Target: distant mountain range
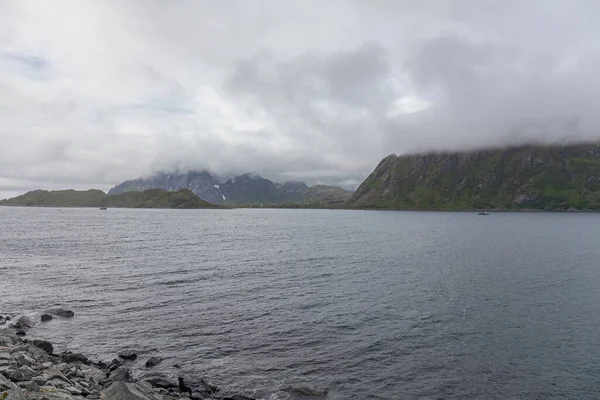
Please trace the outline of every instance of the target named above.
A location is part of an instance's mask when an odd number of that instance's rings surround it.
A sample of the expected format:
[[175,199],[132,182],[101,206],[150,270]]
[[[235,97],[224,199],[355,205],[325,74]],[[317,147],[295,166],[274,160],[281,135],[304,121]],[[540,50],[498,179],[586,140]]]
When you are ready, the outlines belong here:
[[72,190],[61,190],[57,191],[35,190],[14,198],[0,201],[0,206],[29,206],[52,207],[101,207],[124,208],[165,208],[186,209],[209,208],[221,208],[221,206],[206,202],[187,189],[176,191],[167,191],[160,189],[150,189],[144,191],[129,192],[116,195],[107,195],[99,190],[76,191]]
[[383,159],[371,174],[360,186],[346,205],[353,208],[378,208],[431,210],[474,209],[596,210],[600,209],[600,145],[544,146],[527,145],[498,150],[396,156],[391,155]]
[[261,206],[320,208],[359,208],[423,210],[457,210],[478,209],[511,210],[600,210],[600,145],[543,146],[525,145],[502,149],[466,152],[432,153],[417,155],[391,155],[383,159],[375,169],[353,194],[338,187],[320,185],[309,187],[303,182],[273,182],[254,174],[243,174],[223,181],[208,171],[194,171],[183,173],[159,173],[147,178],[126,181],[110,190],[107,196],[97,189],[84,192],[66,191],[49,192],[37,190],[9,200],[0,201],[0,205],[86,206],[197,208],[214,207],[218,204],[251,207]]
[[216,204],[224,203],[232,205],[255,204],[279,204],[293,202],[302,202],[321,203],[325,205],[344,203],[351,197],[352,193],[343,189],[335,187],[320,185],[309,188],[304,181],[289,181],[281,183],[271,181],[255,174],[246,173],[223,181],[216,175],[207,171],[191,171],[183,173],[157,173],[148,178],[142,178],[126,181],[112,188],[107,194],[111,195],[157,188],[169,191],[173,190],[188,189],[204,200]]

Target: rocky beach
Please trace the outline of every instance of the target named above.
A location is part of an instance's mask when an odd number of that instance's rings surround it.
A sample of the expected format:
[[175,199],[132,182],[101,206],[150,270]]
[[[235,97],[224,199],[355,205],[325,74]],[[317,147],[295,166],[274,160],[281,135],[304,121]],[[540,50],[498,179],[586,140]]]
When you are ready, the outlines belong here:
[[[181,398],[197,399],[252,400],[252,398],[239,394],[225,393],[215,386],[205,380],[179,376],[175,379],[162,374],[154,373],[151,369],[161,363],[160,357],[150,357],[146,360],[138,360],[134,349],[115,349],[115,357],[112,361],[91,360],[85,355],[67,351],[55,355],[53,344],[48,341],[29,337],[29,332],[38,323],[44,323],[55,318],[74,318],[76,314],[72,310],[59,309],[45,310],[37,322],[30,316],[0,314],[0,400],[68,400],[72,399],[139,400],[165,400]],[[137,379],[132,376],[131,365],[137,360],[143,362],[147,372]]]

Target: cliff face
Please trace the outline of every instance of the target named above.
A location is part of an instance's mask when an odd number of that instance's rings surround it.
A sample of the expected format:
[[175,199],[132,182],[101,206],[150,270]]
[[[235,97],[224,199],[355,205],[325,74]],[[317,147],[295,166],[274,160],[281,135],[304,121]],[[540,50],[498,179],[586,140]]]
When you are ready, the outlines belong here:
[[524,146],[505,149],[463,153],[433,153],[422,155],[399,156],[391,155],[383,159],[376,168],[361,185],[349,201],[349,206],[364,208],[431,209],[538,209],[555,210],[578,209],[600,209],[600,145],[575,145],[571,146]]

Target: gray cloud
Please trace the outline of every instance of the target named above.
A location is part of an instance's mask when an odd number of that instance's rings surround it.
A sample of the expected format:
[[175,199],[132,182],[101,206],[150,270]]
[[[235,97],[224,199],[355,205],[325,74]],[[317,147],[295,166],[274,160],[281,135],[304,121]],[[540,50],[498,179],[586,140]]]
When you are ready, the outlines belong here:
[[0,198],[33,188],[99,187],[104,190],[121,181],[163,169],[209,168],[218,173],[256,172],[274,179],[294,179],[351,185],[362,180],[382,157],[393,152],[473,148],[535,141],[600,140],[600,119],[595,111],[600,104],[600,56],[596,43],[599,33],[600,3],[593,1],[532,0],[527,2],[443,0],[401,1],[378,0],[265,2],[144,1],[64,2],[54,4],[14,0],[0,5]]

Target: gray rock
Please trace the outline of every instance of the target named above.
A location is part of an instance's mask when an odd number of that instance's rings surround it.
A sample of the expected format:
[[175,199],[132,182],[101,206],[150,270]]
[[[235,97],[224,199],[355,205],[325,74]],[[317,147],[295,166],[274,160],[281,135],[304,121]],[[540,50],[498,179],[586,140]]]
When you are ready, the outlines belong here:
[[42,322],[46,322],[51,320],[53,319],[52,315],[46,314],[42,314],[40,318]]
[[53,353],[53,347],[51,343],[47,341],[43,340],[36,339],[32,341],[33,345],[43,350],[50,355],[54,354]]
[[146,361],[145,365],[148,369],[157,365],[162,361],[160,358],[156,357],[151,357]]
[[145,385],[142,383],[135,384],[137,383],[114,382],[111,386],[101,392],[102,399],[109,400],[162,400],[162,397],[154,391],[150,385]]
[[109,378],[110,380],[115,382],[117,381],[121,381],[126,382],[131,380],[131,377],[130,372],[128,368],[124,366],[120,366],[122,367],[119,367],[110,374]]
[[46,311],[46,314],[48,314],[65,318],[71,318],[75,315],[73,311],[61,308],[54,308],[56,309],[51,309]]
[[66,352],[61,355],[63,362],[69,363],[80,362],[87,365],[91,364],[90,360],[84,355],[76,353],[68,352]]
[[15,386],[15,384],[10,381],[2,374],[0,374],[0,392],[3,391],[14,388]]
[[134,360],[137,358],[137,354],[134,352],[130,350],[123,350],[118,354],[120,358],[122,358],[126,360]]
[[86,380],[92,379],[97,383],[103,380],[107,377],[105,373],[101,370],[98,368],[94,366],[86,366],[82,368],[83,375]]
[[33,375],[22,367],[18,369],[12,369],[12,368],[5,371],[4,374],[7,378],[14,382],[18,382],[27,381],[31,380],[33,377]]
[[69,385],[73,385],[72,381],[67,378],[61,371],[56,368],[52,368],[45,371],[44,372],[42,376],[46,381],[47,382],[55,380],[61,380]]
[[18,329],[20,330],[16,330],[16,332],[15,332],[17,336],[21,337],[26,336],[26,331],[22,329]]
[[17,336],[14,331],[14,330],[6,328],[1,328],[0,331],[0,346],[11,346],[16,344],[20,341],[19,340]]
[[30,367],[36,365],[36,360],[24,353],[20,353],[16,358],[16,360],[19,365],[30,366]]
[[154,387],[165,388],[165,389],[178,387],[177,386],[177,385],[168,379],[167,377],[159,375],[154,375],[156,376],[151,376],[143,378],[144,380],[148,382]]
[[223,400],[256,400],[253,398],[242,395],[231,395],[233,396],[228,396],[223,398]]
[[20,388],[28,391],[35,392],[39,391],[39,385],[32,381],[26,381],[24,382],[19,382],[18,385]]
[[45,350],[34,345],[27,347],[27,352],[36,360],[41,363],[44,363],[52,360],[50,356]]
[[12,328],[17,331],[26,331],[30,329],[35,325],[34,323],[29,317],[25,316],[21,316],[13,323],[11,325]]
[[7,393],[6,397],[2,396],[4,400],[26,400],[26,398],[23,392],[20,388],[16,387],[7,391]]
[[45,386],[48,380],[44,375],[39,375],[41,376],[33,377],[31,380],[39,386]]
[[70,394],[75,395],[81,395],[82,393],[82,391],[75,387],[71,386],[67,386],[63,389],[69,392]]
[[119,367],[123,365],[123,361],[122,361],[118,359],[113,359],[109,365],[108,368],[110,372],[114,371],[115,370]]

